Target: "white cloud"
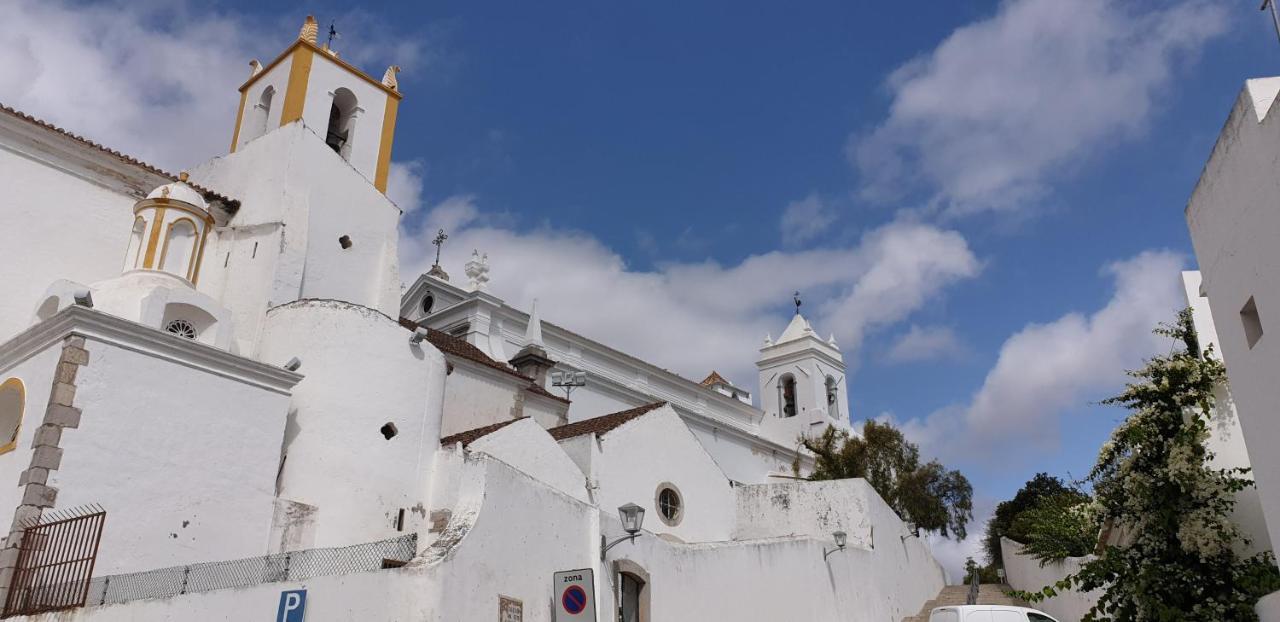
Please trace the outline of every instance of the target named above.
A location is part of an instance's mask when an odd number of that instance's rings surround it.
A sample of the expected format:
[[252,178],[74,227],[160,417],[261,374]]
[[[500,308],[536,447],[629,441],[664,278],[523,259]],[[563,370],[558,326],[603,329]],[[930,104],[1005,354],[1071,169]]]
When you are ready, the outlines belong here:
[[419,159],[406,162],[392,162],[388,173],[386,195],[407,215],[418,210],[422,203],[423,174],[424,164]]
[[808,313],[816,329],[836,333],[850,366],[864,333],[902,320],[955,282],[976,276],[981,266],[960,234],[930,225],[896,221],[868,232],[857,245],[841,248],[758,254],[730,266],[712,262],[666,264],[651,270],[632,269],[620,255],[589,234],[545,227],[518,231],[476,207],[473,196],[450,197],[426,214],[423,225],[402,235],[403,276],[410,280],[430,265],[435,249],[427,243],[440,226],[450,233],[441,264],[453,274],[475,248],[490,255],[492,291],[515,305],[526,307],[537,296],[543,318],[688,376],[700,377],[713,367],[748,386],[755,373],[753,364],[765,333],[779,334],[787,321],[783,312],[794,289],[805,291],[809,301],[830,300]]
[[952,329],[944,326],[921,327],[913,324],[907,333],[903,334],[890,349],[887,355],[887,361],[901,363],[934,360],[955,357],[963,353],[964,348]]
[[[229,150],[238,104],[238,87],[250,76],[249,60],[255,55],[264,62],[284,50],[296,35],[305,13],[250,19],[231,12],[221,13],[193,3],[121,2],[86,3],[61,0],[7,0],[0,29],[0,95],[4,103],[107,146],[172,171],[192,166]],[[405,66],[407,74],[427,63],[425,45],[413,37],[389,36],[386,24],[379,24],[358,10],[342,14],[337,22],[347,31],[340,44],[344,57],[379,75],[391,58]]]
[[1030,324],[1004,341],[997,360],[969,404],[945,408],[922,420],[905,421],[904,430],[929,455],[936,455],[945,460],[958,458],[1007,460],[1020,454],[1057,446],[1063,413],[1117,389],[1127,380],[1123,371],[1141,366],[1142,359],[1170,346],[1168,340],[1150,332],[1159,322],[1172,320],[1177,310],[1185,305],[1178,280],[1184,261],[1181,255],[1166,251],[1147,251],[1133,258],[1111,264],[1103,272],[1115,279],[1115,291],[1108,304],[1091,314],[1072,312],[1046,324]]
[[1162,96],[1170,92],[1176,68],[1209,40],[1227,31],[1227,4],[1199,0],[1178,0],[1142,14],[1134,4],[1095,0],[1009,0],[990,18],[959,28],[931,52],[906,64],[891,75],[888,85],[893,97],[888,118],[868,135],[851,139],[848,154],[862,175],[862,192],[868,198],[891,199],[921,179],[936,191],[935,200],[953,213],[1013,207],[1046,191],[1046,183],[1091,158],[1109,143],[1143,133]]
[[789,203],[784,209],[780,219],[780,226],[783,243],[789,246],[799,245],[812,240],[819,236],[836,221],[835,210],[816,194],[810,194],[807,198]]

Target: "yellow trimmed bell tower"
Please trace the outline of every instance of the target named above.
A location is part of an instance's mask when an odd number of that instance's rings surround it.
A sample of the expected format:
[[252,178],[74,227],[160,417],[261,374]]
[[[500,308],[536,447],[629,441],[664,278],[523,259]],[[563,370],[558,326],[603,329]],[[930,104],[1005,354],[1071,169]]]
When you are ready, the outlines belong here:
[[398,106],[402,98],[397,81],[398,65],[389,66],[380,82],[343,60],[328,44],[317,45],[318,25],[313,16],[307,16],[296,41],[265,67],[254,59],[250,77],[239,89],[241,96],[231,148],[232,153],[275,128],[300,121],[317,133],[326,144],[374,184],[379,191],[386,192]]

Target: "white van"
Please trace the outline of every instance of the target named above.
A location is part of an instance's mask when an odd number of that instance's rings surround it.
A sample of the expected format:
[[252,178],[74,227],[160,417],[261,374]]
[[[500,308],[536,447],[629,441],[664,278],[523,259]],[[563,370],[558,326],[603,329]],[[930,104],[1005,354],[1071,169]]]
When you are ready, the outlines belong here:
[[966,605],[962,606],[949,606],[933,608],[928,622],[1059,622],[1054,618],[1037,610],[1023,607],[996,605]]

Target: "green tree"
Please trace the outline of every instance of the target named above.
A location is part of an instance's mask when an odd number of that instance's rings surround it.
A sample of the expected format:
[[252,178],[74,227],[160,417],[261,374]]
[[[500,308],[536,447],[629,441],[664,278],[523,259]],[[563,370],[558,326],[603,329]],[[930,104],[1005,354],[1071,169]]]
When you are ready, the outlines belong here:
[[864,478],[898,514],[921,529],[963,539],[966,534],[966,526],[972,518],[972,485],[959,471],[947,469],[935,459],[921,465],[918,446],[906,440],[902,433],[890,424],[869,420],[864,423],[861,436],[853,436],[831,427],[817,438],[801,437],[802,445],[815,455],[815,469],[809,479],[818,480]]
[[1128,542],[1108,547],[1074,574],[1033,594],[1019,594],[1036,602],[1066,589],[1101,590],[1102,595],[1083,622],[1168,620],[1213,622],[1256,621],[1253,606],[1259,597],[1280,587],[1280,577],[1270,552],[1242,559],[1233,548],[1244,539],[1229,519],[1235,493],[1252,484],[1244,469],[1215,469],[1208,464],[1213,455],[1205,447],[1215,387],[1225,380],[1225,370],[1209,349],[1201,356],[1188,309],[1182,311],[1175,325],[1162,325],[1155,332],[1175,339],[1179,344],[1169,354],[1152,358],[1143,368],[1129,373],[1134,379],[1121,394],[1104,402],[1124,406],[1131,411],[1103,446],[1088,479],[1092,480],[1100,519],[1122,527],[1132,535]]
[[1010,530],[1010,537],[1024,545],[1023,552],[1039,560],[1042,566],[1049,561],[1059,561],[1065,558],[1085,556],[1095,550],[1101,525],[1098,521],[1096,507],[1087,496],[1080,493],[1070,492],[1043,497],[1032,507],[1024,511],[1015,518]]
[[1044,498],[1056,496],[1074,494],[1074,490],[1057,477],[1051,476],[1045,473],[1038,473],[1021,488],[1011,499],[998,504],[991,519],[987,523],[983,543],[988,562],[997,566],[1003,566],[1000,542],[1002,537],[1009,537],[1020,542],[1025,541],[1025,534],[1018,534],[1011,532],[1015,519],[1022,513],[1034,507]]

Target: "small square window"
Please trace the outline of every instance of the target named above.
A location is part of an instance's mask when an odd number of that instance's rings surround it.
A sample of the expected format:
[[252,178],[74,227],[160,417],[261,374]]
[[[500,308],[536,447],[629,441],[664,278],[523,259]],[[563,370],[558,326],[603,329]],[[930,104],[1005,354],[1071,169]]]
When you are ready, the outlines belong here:
[[1254,298],[1251,296],[1241,310],[1240,314],[1248,347],[1252,349],[1263,335],[1263,329],[1258,310]]

